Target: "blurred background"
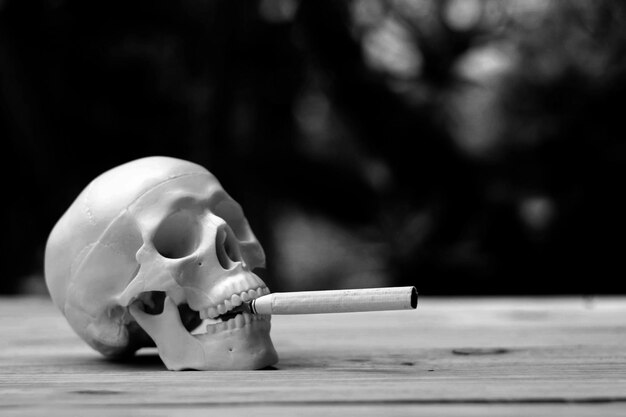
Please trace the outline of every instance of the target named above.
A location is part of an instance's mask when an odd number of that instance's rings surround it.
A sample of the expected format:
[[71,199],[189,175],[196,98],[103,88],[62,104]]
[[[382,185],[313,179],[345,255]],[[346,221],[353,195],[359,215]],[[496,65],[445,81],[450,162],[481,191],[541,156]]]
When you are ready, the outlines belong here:
[[402,285],[416,285],[421,294],[579,294],[625,293],[623,244],[626,231],[624,188],[626,169],[626,3],[620,1],[476,0],[252,0],[142,0],[138,1],[0,0],[0,134],[3,152],[2,252],[0,293],[45,293],[42,262],[47,236],[56,221],[90,180],[111,167],[147,155],[168,155],[198,162],[212,171],[242,207],[268,255],[268,268],[260,274],[274,291]]

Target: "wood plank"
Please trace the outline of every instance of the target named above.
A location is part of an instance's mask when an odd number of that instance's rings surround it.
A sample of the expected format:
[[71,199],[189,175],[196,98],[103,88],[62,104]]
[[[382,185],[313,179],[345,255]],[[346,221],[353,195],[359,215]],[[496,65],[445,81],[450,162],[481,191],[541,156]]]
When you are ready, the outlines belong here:
[[35,415],[44,407],[61,414],[78,406],[94,415],[116,409],[154,415],[229,410],[242,414],[288,414],[311,415],[339,409],[341,415],[373,415],[385,409],[394,414],[499,415],[551,414],[559,411],[574,415],[597,414],[623,416],[626,399],[626,298],[422,299],[416,311],[273,317],[272,337],[281,359],[275,370],[219,372],[166,372],[154,352],[143,352],[133,364],[109,363],[79,340],[47,298],[2,298],[0,302],[0,413]]

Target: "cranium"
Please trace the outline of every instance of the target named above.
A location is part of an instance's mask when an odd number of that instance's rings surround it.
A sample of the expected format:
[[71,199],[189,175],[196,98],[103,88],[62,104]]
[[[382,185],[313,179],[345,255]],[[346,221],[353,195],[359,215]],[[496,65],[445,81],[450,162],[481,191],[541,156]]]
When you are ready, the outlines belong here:
[[156,346],[165,365],[172,370],[258,369],[275,363],[278,359],[270,338],[270,317],[226,313],[241,303],[269,292],[263,281],[251,271],[264,265],[265,256],[240,207],[224,190],[216,178],[201,166],[182,160],[165,157],[149,157],[130,162],[107,171],[92,181],[74,202],[53,229],[47,243],[45,258],[46,281],[52,298],[77,334],[92,347],[106,356],[117,357],[131,355],[142,347]]

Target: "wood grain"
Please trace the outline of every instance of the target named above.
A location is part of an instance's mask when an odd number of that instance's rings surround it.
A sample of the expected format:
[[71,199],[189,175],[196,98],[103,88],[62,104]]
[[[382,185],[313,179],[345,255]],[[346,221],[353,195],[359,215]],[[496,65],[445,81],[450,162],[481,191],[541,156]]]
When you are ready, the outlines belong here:
[[208,372],[169,372],[164,369],[154,351],[142,352],[132,364],[107,362],[78,339],[49,300],[42,298],[0,298],[0,415],[63,415],[80,413],[90,415],[207,415],[207,411],[240,415],[434,415],[588,415],[626,415],[626,298],[434,299],[421,296],[418,310],[302,316],[275,316],[272,320],[272,337],[281,359],[276,368],[258,371]]

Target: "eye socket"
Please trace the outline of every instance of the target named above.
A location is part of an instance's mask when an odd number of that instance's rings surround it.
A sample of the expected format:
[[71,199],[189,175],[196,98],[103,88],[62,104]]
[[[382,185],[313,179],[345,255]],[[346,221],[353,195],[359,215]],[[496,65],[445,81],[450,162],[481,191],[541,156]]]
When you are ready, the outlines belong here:
[[199,245],[201,234],[201,229],[196,217],[189,212],[185,211],[179,211],[166,218],[159,226],[154,238],[153,243],[156,250],[164,257],[172,259],[176,259],[184,257],[192,253]]
[[216,205],[213,210],[214,214],[223,219],[230,226],[238,240],[242,241],[246,241],[250,239],[249,228],[247,226],[243,211],[240,205],[234,201],[230,200],[223,200]]

